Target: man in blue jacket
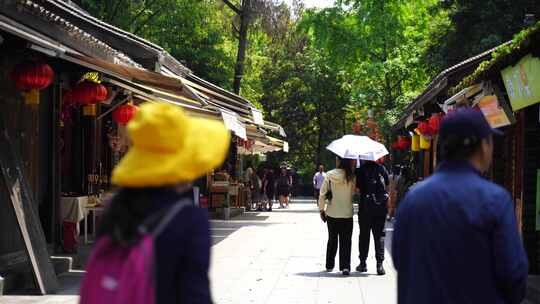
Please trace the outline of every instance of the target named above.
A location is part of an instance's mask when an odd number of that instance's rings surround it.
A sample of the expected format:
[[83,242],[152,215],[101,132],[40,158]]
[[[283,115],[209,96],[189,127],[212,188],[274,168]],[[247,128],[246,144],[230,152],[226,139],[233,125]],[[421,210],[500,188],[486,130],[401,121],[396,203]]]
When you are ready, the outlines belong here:
[[394,228],[392,248],[393,261],[398,273],[398,304],[447,303],[520,303],[525,295],[528,263],[518,231],[511,196],[507,191],[483,178],[480,174],[489,170],[492,160],[493,146],[492,135],[500,132],[492,129],[481,112],[469,108],[449,114],[441,123],[439,140],[442,162],[434,175],[413,187],[399,207]]

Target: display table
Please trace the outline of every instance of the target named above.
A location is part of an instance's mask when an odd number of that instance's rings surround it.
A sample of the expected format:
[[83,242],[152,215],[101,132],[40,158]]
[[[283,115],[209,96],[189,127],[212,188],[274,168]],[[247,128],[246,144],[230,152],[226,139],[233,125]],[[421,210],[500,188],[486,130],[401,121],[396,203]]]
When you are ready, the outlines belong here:
[[[85,227],[84,232],[84,243],[87,244],[94,241],[96,238],[96,214],[101,213],[105,210],[103,206],[86,206],[85,209],[84,223]],[[93,225],[92,241],[88,241],[88,216],[91,214],[92,221]]]
[[230,206],[230,190],[228,185],[212,185],[210,188],[209,207],[210,209],[218,207],[216,203],[217,199],[217,198],[221,198],[220,203],[221,203],[219,207],[221,207],[221,205]]
[[62,197],[60,205],[60,217],[62,221],[67,221],[75,223],[78,223],[84,219],[85,215],[85,209],[87,205],[88,201],[88,196],[75,196],[73,197]]
[[62,198],[61,196],[59,209],[62,231],[63,248],[65,252],[72,253],[77,252],[77,244],[79,243],[80,225],[79,223],[86,217],[86,208],[88,201],[88,196],[66,196]]

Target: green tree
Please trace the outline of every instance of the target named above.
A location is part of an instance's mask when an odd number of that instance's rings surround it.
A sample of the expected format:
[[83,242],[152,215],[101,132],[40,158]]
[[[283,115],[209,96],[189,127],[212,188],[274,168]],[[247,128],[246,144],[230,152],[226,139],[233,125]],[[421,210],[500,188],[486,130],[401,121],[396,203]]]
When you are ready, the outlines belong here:
[[427,40],[431,42],[429,49],[426,53],[426,59],[435,69],[439,71],[501,44],[512,39],[513,35],[523,29],[525,14],[535,14],[538,19],[540,15],[540,6],[537,0],[447,0],[440,2],[437,9],[445,12],[449,15],[450,21],[447,27],[441,27],[433,31]]
[[445,19],[445,14],[431,9],[438,2],[434,0],[418,1],[410,1],[391,0],[387,1],[367,0],[357,0],[355,1],[339,1],[333,8],[317,11],[309,11],[302,20],[302,27],[309,35],[314,44],[325,52],[336,69],[347,79],[342,85],[351,92],[348,108],[351,116],[364,113],[367,109],[373,110],[379,123],[384,127],[390,124],[396,119],[404,105],[417,95],[427,82],[430,76],[421,59],[428,45],[424,38],[429,33],[432,25]]

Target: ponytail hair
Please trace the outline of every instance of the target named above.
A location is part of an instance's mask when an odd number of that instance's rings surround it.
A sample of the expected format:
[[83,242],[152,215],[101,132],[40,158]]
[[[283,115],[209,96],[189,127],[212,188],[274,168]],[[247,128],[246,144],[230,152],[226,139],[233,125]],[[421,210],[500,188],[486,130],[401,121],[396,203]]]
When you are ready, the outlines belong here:
[[347,182],[349,183],[353,180],[355,175],[354,172],[353,168],[355,160],[351,159],[345,159],[338,156],[339,163],[338,168],[344,170]]

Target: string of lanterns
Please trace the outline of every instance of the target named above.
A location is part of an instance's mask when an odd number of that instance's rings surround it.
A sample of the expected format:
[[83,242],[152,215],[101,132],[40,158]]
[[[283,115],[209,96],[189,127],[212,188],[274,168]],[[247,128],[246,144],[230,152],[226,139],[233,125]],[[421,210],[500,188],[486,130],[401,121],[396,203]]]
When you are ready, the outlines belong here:
[[444,117],[444,113],[433,113],[429,119],[423,121],[419,121],[417,126],[413,132],[411,137],[409,138],[405,136],[399,136],[397,140],[391,145],[392,149],[400,151],[406,150],[410,148],[412,152],[417,152],[421,150],[426,150],[431,148],[431,142],[434,137],[438,134],[440,127],[441,122]]

